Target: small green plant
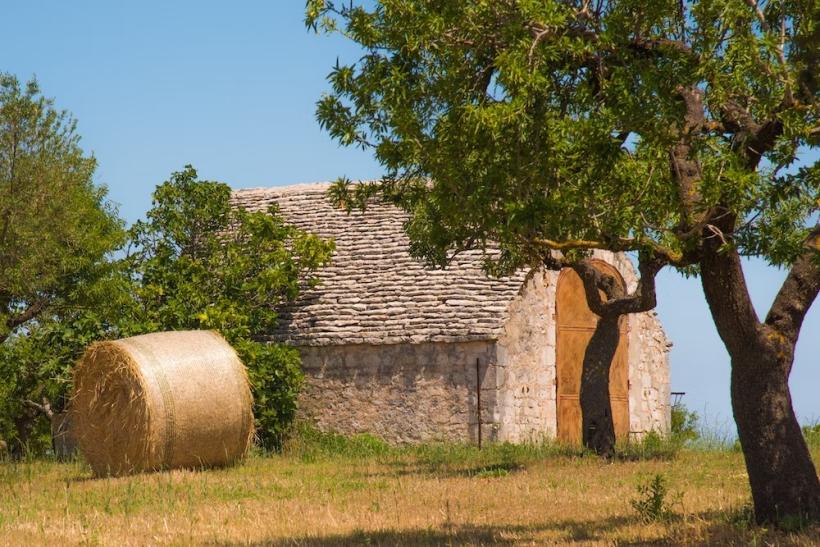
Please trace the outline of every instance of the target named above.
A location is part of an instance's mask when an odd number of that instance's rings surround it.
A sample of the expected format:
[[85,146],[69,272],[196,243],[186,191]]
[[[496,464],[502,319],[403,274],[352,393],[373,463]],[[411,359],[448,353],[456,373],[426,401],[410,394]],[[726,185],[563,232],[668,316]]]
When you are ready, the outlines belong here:
[[298,456],[302,461],[312,462],[322,458],[337,457],[360,459],[370,457],[383,457],[388,456],[396,450],[382,439],[370,434],[359,434],[348,436],[330,432],[323,432],[308,422],[298,422],[292,429],[291,433],[282,450],[287,454]]
[[651,481],[637,485],[638,496],[631,501],[632,508],[636,511],[643,522],[668,522],[674,515],[667,500],[669,492],[666,481],[662,475],[656,474]]
[[699,416],[697,412],[691,411],[681,402],[671,407],[671,436],[682,443],[697,440],[700,436],[698,429],[699,423]]

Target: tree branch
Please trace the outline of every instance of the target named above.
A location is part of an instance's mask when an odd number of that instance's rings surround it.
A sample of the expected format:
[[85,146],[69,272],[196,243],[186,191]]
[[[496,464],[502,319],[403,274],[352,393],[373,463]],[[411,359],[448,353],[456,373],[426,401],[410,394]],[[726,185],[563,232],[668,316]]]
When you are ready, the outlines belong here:
[[820,291],[820,234],[820,223],[810,233],[806,240],[805,251],[792,266],[771,307],[764,323],[775,330],[789,341],[792,345],[796,343],[804,317]]
[[604,249],[617,252],[638,251],[648,248],[656,255],[664,258],[666,263],[678,266],[686,266],[692,264],[684,254],[673,250],[647,238],[625,238],[621,237],[614,240],[586,240],[582,239],[558,241],[544,238],[534,238],[533,243],[552,250],[563,251],[578,249],[592,250],[597,249]]
[[49,400],[45,396],[42,399],[42,404],[36,403],[30,400],[23,400],[23,404],[26,406],[44,414],[44,415],[50,419],[53,419],[54,413]]
[[7,319],[5,323],[6,327],[11,330],[35,317],[44,310],[50,300],[46,298],[42,298],[37,300],[22,312]]
[[[569,265],[578,275],[581,279],[583,284],[586,297],[587,305],[590,309],[594,313],[602,317],[608,314],[607,302],[613,299],[623,297],[623,289],[613,276],[602,272],[598,269],[590,259],[585,259],[577,262],[573,262]],[[600,295],[602,290],[605,293],[606,299]]]
[[746,0],[746,4],[754,10],[761,27],[761,30],[765,32],[769,32],[769,26],[765,19],[765,16],[762,11],[757,4],[755,0]]
[[[701,280],[707,302],[721,338],[731,354],[740,354],[745,348],[738,345],[754,338],[758,333],[760,322],[751,300],[742,267],[740,256],[736,249],[730,246],[725,246],[721,238],[713,236],[708,227],[704,228],[702,236],[703,246],[701,260]],[[718,209],[718,213],[712,220],[712,226],[728,237],[733,233],[736,219],[734,214]]]
[[643,254],[639,258],[639,267],[640,277],[638,284],[634,293],[628,296],[608,303],[609,312],[620,315],[630,313],[639,313],[648,311],[653,309],[657,306],[656,289],[656,277],[658,273],[667,263],[664,259],[656,257],[650,257]]
[[678,132],[678,142],[670,149],[670,161],[672,174],[678,185],[678,193],[681,206],[681,212],[682,222],[681,231],[686,231],[696,223],[694,216],[701,198],[697,185],[701,178],[701,167],[692,151],[692,139],[701,132],[706,123],[703,101],[704,92],[695,86],[681,87],[677,89],[678,94],[684,105],[684,115],[682,125],[673,131]]

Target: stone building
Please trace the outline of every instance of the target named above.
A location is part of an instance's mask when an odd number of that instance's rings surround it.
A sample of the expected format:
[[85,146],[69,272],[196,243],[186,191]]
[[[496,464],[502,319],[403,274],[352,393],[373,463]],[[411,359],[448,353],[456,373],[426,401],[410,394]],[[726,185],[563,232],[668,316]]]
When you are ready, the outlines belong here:
[[[368,432],[398,443],[434,440],[477,441],[480,428],[482,440],[519,442],[554,437],[577,442],[580,438],[579,386],[584,348],[595,326],[596,316],[587,308],[579,277],[569,269],[562,272],[540,271],[498,279],[486,277],[478,252],[463,253],[445,270],[430,269],[410,256],[402,224],[407,215],[393,206],[377,205],[349,214],[331,206],[326,197],[327,183],[236,191],[234,203],[249,210],[261,210],[276,202],[286,221],[336,242],[332,264],[320,272],[321,285],[304,293],[296,303],[281,310],[280,327],[269,339],[299,347],[307,383],[299,401],[302,414],[314,420],[321,429],[345,433]],[[621,339],[609,381],[617,436],[670,429],[668,342],[654,312],[622,318]],[[596,252],[601,267],[619,276],[631,291],[637,278],[627,256]]]

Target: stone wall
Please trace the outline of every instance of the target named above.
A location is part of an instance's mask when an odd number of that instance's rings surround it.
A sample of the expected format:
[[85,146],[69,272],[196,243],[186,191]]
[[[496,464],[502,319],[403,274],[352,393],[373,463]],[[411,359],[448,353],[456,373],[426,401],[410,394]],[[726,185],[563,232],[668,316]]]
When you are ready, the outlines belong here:
[[[430,342],[376,345],[360,344],[299,347],[307,383],[300,397],[300,414],[315,421],[319,428],[346,434],[369,432],[392,442],[406,443],[439,440],[476,442],[477,438],[476,385],[476,363],[478,359],[481,385],[481,406],[482,440],[517,442],[537,440],[556,436],[555,349],[556,341],[555,300],[558,272],[542,271],[531,276],[508,307],[503,331],[497,341]],[[629,390],[630,432],[637,437],[652,429],[666,434],[670,427],[670,410],[668,342],[654,311],[629,316]],[[634,290],[637,280],[632,264],[626,256],[596,251],[595,257],[614,265],[622,275],[629,290]]]
[[630,379],[629,401],[630,407],[630,432],[639,437],[651,430],[667,435],[671,429],[670,374],[668,355],[671,344],[667,339],[656,316],[656,312],[653,311],[634,315],[630,318],[630,339],[629,343]]
[[497,380],[499,388],[498,402],[493,421],[499,424],[498,440],[513,442],[534,441],[556,436],[555,349],[555,305],[556,273],[539,271],[528,279],[519,294],[510,305],[503,335],[498,339],[497,354]]
[[306,384],[300,397],[300,412],[303,417],[313,420],[320,429],[347,434],[369,432],[391,442],[452,441],[473,442],[477,439],[476,386],[477,382],[476,363],[478,359],[482,388],[481,399],[484,439],[490,441],[497,428],[492,422],[496,400],[495,342],[479,342],[376,345],[362,344],[299,348],[306,377]]

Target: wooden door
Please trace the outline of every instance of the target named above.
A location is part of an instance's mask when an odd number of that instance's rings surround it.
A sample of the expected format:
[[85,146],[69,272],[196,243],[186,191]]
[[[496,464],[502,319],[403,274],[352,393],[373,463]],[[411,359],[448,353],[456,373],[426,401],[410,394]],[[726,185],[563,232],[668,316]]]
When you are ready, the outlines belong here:
[[[560,441],[579,445],[582,441],[582,422],[580,399],[581,376],[585,351],[598,322],[598,316],[591,311],[587,305],[582,281],[574,271],[568,268],[562,271],[559,277],[556,296],[557,338],[556,342],[557,426],[557,436]],[[628,388],[628,337],[626,333],[626,318],[622,317],[619,324],[620,338],[610,371],[610,398],[616,439],[627,438],[629,430]],[[623,286],[623,280],[615,268],[602,261],[595,261],[595,266],[604,272],[614,276]]]

